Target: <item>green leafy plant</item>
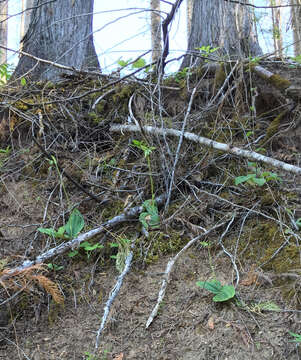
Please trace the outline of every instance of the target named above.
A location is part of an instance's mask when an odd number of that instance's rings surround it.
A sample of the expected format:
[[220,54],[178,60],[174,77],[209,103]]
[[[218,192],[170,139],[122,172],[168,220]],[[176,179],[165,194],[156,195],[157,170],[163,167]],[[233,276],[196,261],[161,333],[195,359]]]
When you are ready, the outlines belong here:
[[23,76],[20,81],[21,85],[24,86],[28,83],[27,82],[25,78]]
[[220,48],[218,47],[216,47],[214,48],[209,45],[207,46],[203,46],[195,48],[195,49],[200,51],[201,55],[205,58],[206,58],[210,57],[208,56],[215,52]]
[[121,274],[123,270],[125,265],[125,261],[129,253],[130,249],[130,241],[129,239],[121,237],[117,239],[117,242],[111,242],[110,245],[111,248],[118,248],[118,251],[116,255],[111,255],[111,258],[115,260],[116,268]]
[[67,239],[71,239],[77,236],[83,228],[84,226],[84,220],[81,214],[78,209],[74,209],[71,214],[67,222],[64,226],[59,227],[57,231],[53,228],[41,228],[43,227],[38,228],[38,231],[47,235],[51,236],[55,238]]
[[139,219],[139,220],[143,226],[146,230],[150,229],[154,230],[159,228],[160,226],[160,217],[158,211],[157,205],[154,200],[147,200],[143,202],[143,207],[145,211],[140,214]]
[[223,302],[228,300],[234,297],[235,295],[235,288],[231,285],[221,285],[221,284],[218,280],[212,279],[214,280],[206,281],[197,281],[196,285],[213,293],[215,296],[213,297],[213,301],[218,302]]
[[294,337],[294,340],[289,341],[292,342],[301,343],[301,334],[297,334],[289,331],[289,334]]
[[12,74],[12,70],[10,65],[6,63],[0,65],[0,84],[5,85],[7,83],[10,78]]
[[256,163],[250,162],[249,161],[248,166],[251,172],[250,171],[247,175],[241,176],[239,176],[235,178],[235,185],[238,185],[242,183],[247,183],[254,186],[262,186],[269,181],[277,181],[281,182],[282,180],[278,175],[278,174],[270,172],[271,171],[262,171],[259,167],[258,168]]
[[[130,66],[130,68],[128,69],[134,70],[142,68],[146,66],[146,61],[144,58],[140,58],[133,62],[131,58],[126,60],[123,60],[121,57],[117,62],[117,64],[122,68],[119,68],[119,70],[123,70],[128,67]],[[150,70],[150,66],[149,66],[145,68],[144,71],[146,73]]]
[[8,146],[4,149],[0,149],[0,154],[2,154],[9,155],[11,151],[11,147],[9,146]]
[[50,270],[57,271],[61,270],[65,267],[64,266],[60,266],[54,263],[51,263],[47,264],[47,266]]
[[150,182],[151,186],[152,199],[154,199],[154,186],[153,179],[151,173],[151,163],[150,156],[152,152],[152,151],[156,149],[155,147],[146,145],[143,141],[135,140],[132,141],[133,146],[134,146],[143,151],[144,155],[145,159],[146,158],[149,171]]
[[[102,249],[104,247],[103,245],[98,243],[94,244],[92,244],[88,241],[87,241],[80,243],[79,248],[82,248],[85,252],[87,259],[89,259],[94,251],[98,249]],[[79,250],[73,250],[68,253],[68,256],[71,258],[79,254]]]
[[189,67],[186,67],[181,70],[173,74],[174,81],[178,83],[182,82],[180,81],[182,80],[188,78],[186,77],[192,74]]

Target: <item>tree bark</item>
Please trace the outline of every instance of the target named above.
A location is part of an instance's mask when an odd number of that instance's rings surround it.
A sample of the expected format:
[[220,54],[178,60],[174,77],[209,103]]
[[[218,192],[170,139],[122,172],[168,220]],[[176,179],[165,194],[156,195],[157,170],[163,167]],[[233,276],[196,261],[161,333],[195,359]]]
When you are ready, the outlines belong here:
[[[35,7],[32,11],[29,27],[23,40],[23,51],[39,58],[51,61],[78,69],[91,69],[99,68],[99,65],[93,42],[93,32],[92,28],[93,10],[93,0],[57,0],[50,2],[47,0],[34,0]],[[27,75],[31,80],[46,80],[57,81],[63,70],[57,68],[43,63],[24,55],[22,55],[12,78],[14,78]]]
[[[192,65],[196,60],[196,65],[199,60],[194,56],[198,53],[195,49],[204,46],[209,46],[212,48],[219,48],[215,54],[238,58],[242,57],[258,55],[262,53],[258,41],[254,27],[251,11],[249,7],[240,4],[236,4],[222,0],[195,0],[193,6],[192,22],[188,45],[188,50],[181,66],[181,68]],[[247,0],[241,0],[241,2],[247,3]]]
[[293,6],[291,7],[292,25],[293,30],[294,48],[294,55],[297,56],[301,54],[301,0],[292,0],[290,1],[291,5],[299,5],[297,6]]
[[23,39],[29,27],[31,16],[32,10],[29,10],[34,7],[34,0],[22,0],[22,6],[21,25],[20,35],[21,41],[21,49],[23,46]]
[[186,10],[187,28],[187,42],[189,42],[189,38],[191,30],[192,22],[193,6],[194,0],[187,0],[186,5]]
[[[275,51],[275,55],[279,57],[282,56],[283,50],[282,52],[283,45],[283,41],[281,25],[281,12],[280,8],[272,8],[272,13],[273,33],[274,47]],[[281,5],[281,0],[270,0],[270,5],[273,6],[277,6]]]
[[160,0],[152,0],[150,1],[151,15],[151,34],[152,56],[152,62],[158,61],[162,54],[162,43],[161,26],[160,5]]
[[[7,0],[0,2],[0,41],[2,46],[7,47],[8,24],[7,20],[8,14],[8,0]],[[0,65],[8,63],[7,62],[7,50],[2,48],[0,54]]]

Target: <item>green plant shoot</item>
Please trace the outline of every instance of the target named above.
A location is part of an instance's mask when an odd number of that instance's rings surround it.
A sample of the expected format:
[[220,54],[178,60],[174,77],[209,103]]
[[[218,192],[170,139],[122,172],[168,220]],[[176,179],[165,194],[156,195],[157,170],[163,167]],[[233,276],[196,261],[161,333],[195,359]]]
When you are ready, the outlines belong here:
[[228,300],[234,297],[235,295],[235,288],[231,285],[221,285],[221,283],[217,280],[213,280],[209,281],[197,281],[196,285],[211,292],[216,295],[212,298],[214,302],[223,302]]
[[84,226],[84,220],[81,214],[78,209],[74,209],[71,214],[67,222],[64,226],[59,227],[57,231],[53,228],[38,228],[38,231],[47,235],[51,236],[55,238],[67,239],[71,239],[77,236],[83,228]]

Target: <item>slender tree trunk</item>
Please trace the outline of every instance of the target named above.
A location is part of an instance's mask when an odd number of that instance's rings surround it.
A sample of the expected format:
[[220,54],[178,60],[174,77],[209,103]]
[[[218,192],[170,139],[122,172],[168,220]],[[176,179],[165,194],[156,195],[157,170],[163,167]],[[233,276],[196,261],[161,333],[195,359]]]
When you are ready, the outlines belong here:
[[[281,12],[280,8],[272,8],[272,13],[273,33],[274,47],[275,51],[275,55],[280,57],[282,54],[283,41],[281,27]],[[270,5],[272,6],[276,6],[281,5],[281,0],[270,0]]]
[[[7,47],[8,25],[7,19],[8,15],[8,0],[7,0],[0,2],[0,42],[2,46]],[[7,50],[2,48],[0,54],[0,65],[6,63],[7,63]]]
[[151,16],[151,34],[152,56],[152,62],[157,61],[158,61],[162,54],[162,43],[161,26],[160,5],[160,0],[150,0]]
[[299,5],[297,6],[293,6],[291,7],[292,25],[293,32],[294,46],[294,52],[295,56],[300,55],[301,55],[301,0],[292,0],[290,1],[291,5]]
[[22,0],[22,8],[21,23],[20,30],[21,46],[22,49],[22,41],[29,27],[31,16],[32,10],[29,9],[32,9],[34,6],[34,0]]
[[[239,4],[232,3],[224,0],[194,0],[193,9],[191,30],[188,43],[188,50],[183,62],[181,68],[188,66],[199,60],[194,56],[197,48],[210,46],[212,48],[219,48],[216,54],[223,55],[227,55],[231,57],[242,57],[258,55],[262,53],[254,29],[254,24],[250,7]],[[240,3],[247,3],[247,0],[241,0]]]
[[186,9],[187,27],[187,43],[189,40],[189,38],[191,30],[192,22],[193,6],[194,0],[186,0]]
[[[34,8],[32,12],[29,27],[23,40],[23,51],[39,58],[51,61],[78,69],[93,68],[99,68],[99,65],[93,42],[92,20],[93,18],[93,0],[59,0],[52,2],[45,0],[34,0]],[[46,80],[57,81],[62,70],[35,60],[27,56],[22,55],[13,76],[15,78],[21,76],[27,75],[33,80]]]

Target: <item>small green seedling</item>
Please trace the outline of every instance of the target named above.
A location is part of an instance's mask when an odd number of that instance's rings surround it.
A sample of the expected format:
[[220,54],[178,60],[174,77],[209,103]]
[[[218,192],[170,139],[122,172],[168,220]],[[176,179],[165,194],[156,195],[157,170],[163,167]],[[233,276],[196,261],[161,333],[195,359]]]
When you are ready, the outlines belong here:
[[47,267],[51,270],[56,271],[62,270],[64,267],[65,266],[61,266],[54,264],[56,263],[49,263],[48,265],[47,263]]
[[217,280],[212,280],[208,281],[197,281],[196,285],[211,292],[216,295],[212,298],[214,302],[223,302],[228,300],[234,297],[235,295],[235,288],[231,285],[221,285],[221,283]]
[[38,231],[47,235],[51,236],[55,238],[64,239],[71,239],[77,236],[83,228],[84,226],[84,220],[81,214],[78,209],[74,209],[71,214],[67,222],[64,226],[59,227],[57,231],[53,228],[38,228]]
[[8,146],[4,149],[0,149],[0,154],[2,154],[9,155],[11,150],[11,148],[12,147]]
[[177,72],[173,75],[174,79],[175,82],[180,83],[181,80],[185,79],[193,73],[191,72],[189,67],[184,67],[183,69]]
[[215,52],[220,48],[218,47],[216,47],[214,48],[209,45],[207,46],[205,46],[197,47],[196,50],[199,50],[202,56],[206,58],[210,56],[209,55]]
[[243,183],[247,183],[253,186],[262,186],[266,183],[270,181],[277,181],[281,182],[282,180],[278,175],[278,174],[267,171],[263,172],[260,168],[258,168],[256,163],[250,162],[249,161],[248,166],[250,168],[251,172],[246,175],[242,176],[239,176],[235,178],[235,185],[238,185]]
[[[82,242],[79,246],[79,248],[81,248],[85,251],[87,258],[88,259],[89,259],[93,251],[97,250],[98,249],[102,249],[104,246],[98,243],[94,244],[92,244],[88,241],[84,241],[86,242]],[[78,250],[74,250],[70,252],[69,251],[68,256],[71,258],[79,254],[79,252]]]
[[139,220],[145,229],[147,230],[151,229],[152,230],[158,229],[160,226],[160,217],[158,211],[157,205],[154,200],[145,200],[143,204],[143,208],[146,210],[140,214],[139,219]]
[[150,156],[152,152],[152,151],[156,149],[155,147],[146,145],[143,141],[136,140],[135,140],[132,141],[133,145],[134,146],[143,151],[144,155],[144,156],[147,160],[147,163],[149,171],[150,184],[151,188],[152,200],[154,200],[154,184],[153,179],[151,173],[151,163]]
[[116,255],[111,255],[111,258],[115,260],[116,269],[117,269],[120,274],[124,270],[125,262],[130,250],[130,240],[126,238],[120,238],[122,237],[118,238],[118,242],[114,242],[110,243],[110,247],[113,248],[118,248],[118,251]]
[[297,334],[289,331],[289,334],[294,337],[294,340],[289,341],[292,342],[301,343],[301,334]]

